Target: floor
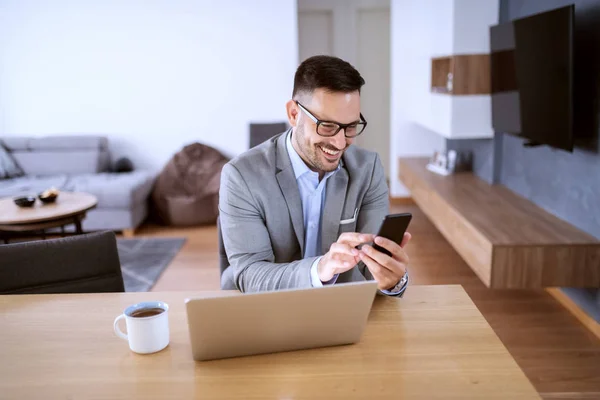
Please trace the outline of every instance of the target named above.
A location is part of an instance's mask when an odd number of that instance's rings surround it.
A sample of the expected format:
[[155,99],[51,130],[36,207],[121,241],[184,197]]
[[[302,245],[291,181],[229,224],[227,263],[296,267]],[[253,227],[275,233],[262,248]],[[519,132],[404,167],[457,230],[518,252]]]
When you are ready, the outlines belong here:
[[[544,399],[600,399],[600,340],[589,331],[561,305],[545,291],[491,290],[486,288],[417,206],[408,204],[393,206],[393,212],[412,212],[413,218],[410,229],[413,237],[407,248],[411,260],[410,265],[412,284],[461,284],[522,369]],[[135,235],[187,237],[187,242],[154,287],[153,291],[190,290],[210,290],[219,289],[219,278],[216,227],[170,228],[155,226],[144,226]]]

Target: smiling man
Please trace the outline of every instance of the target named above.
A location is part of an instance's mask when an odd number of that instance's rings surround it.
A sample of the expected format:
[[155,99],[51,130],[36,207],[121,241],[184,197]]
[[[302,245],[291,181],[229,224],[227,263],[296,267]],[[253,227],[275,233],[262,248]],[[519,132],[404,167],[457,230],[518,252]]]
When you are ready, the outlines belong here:
[[[223,288],[238,289],[244,292],[313,287],[353,281],[376,280],[381,294],[401,297],[408,284],[408,257],[403,248],[411,237],[407,232],[401,245],[374,235],[389,209],[388,190],[380,158],[377,154],[352,145],[355,137],[365,133],[367,122],[360,110],[360,90],[365,83],[359,72],[348,63],[338,58],[327,56],[315,56],[304,61],[296,70],[292,99],[286,103],[287,115],[291,128],[230,161],[222,170],[219,203],[219,220],[226,257],[222,261],[228,265],[220,280]],[[391,252],[391,256],[379,252],[367,244],[357,251],[356,246],[373,241]]]

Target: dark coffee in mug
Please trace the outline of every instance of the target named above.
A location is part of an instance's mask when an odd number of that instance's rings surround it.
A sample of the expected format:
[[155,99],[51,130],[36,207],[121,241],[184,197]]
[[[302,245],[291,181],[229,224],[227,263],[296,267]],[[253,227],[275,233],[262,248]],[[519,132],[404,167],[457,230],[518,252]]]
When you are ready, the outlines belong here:
[[161,308],[142,308],[131,313],[131,317],[137,318],[141,318],[154,316],[160,314],[165,310]]

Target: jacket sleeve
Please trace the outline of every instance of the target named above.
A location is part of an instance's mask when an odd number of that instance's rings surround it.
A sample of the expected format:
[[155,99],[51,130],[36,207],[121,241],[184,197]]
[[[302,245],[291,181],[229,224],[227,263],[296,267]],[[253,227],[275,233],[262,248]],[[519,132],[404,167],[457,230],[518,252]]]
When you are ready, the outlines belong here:
[[288,263],[276,263],[268,231],[265,222],[264,213],[238,169],[233,164],[226,164],[222,170],[219,197],[219,215],[223,238],[223,242],[230,266],[233,270],[234,280],[237,288],[243,292],[269,291],[273,290],[312,287],[310,272],[311,266],[316,257],[308,258]]
[[[365,195],[359,211],[356,232],[376,234],[384,218],[389,212],[389,192],[381,160],[376,154],[369,187]],[[359,262],[358,267],[361,274],[368,280],[374,280],[373,276],[363,262]]]

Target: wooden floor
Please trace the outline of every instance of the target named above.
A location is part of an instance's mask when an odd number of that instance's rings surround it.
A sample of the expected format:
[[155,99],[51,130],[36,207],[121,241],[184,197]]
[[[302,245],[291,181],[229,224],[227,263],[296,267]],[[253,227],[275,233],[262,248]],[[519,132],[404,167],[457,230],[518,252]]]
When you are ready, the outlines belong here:
[[[571,314],[545,291],[527,291],[493,290],[487,289],[427,218],[417,206],[408,204],[393,206],[393,212],[412,212],[413,218],[410,229],[413,239],[407,248],[411,259],[410,268],[412,284],[461,284],[467,292],[522,369],[544,399],[600,399],[600,341]],[[154,291],[219,289],[219,279],[216,226],[184,229],[144,226],[135,236],[158,236],[187,237],[187,242],[154,287]]]

